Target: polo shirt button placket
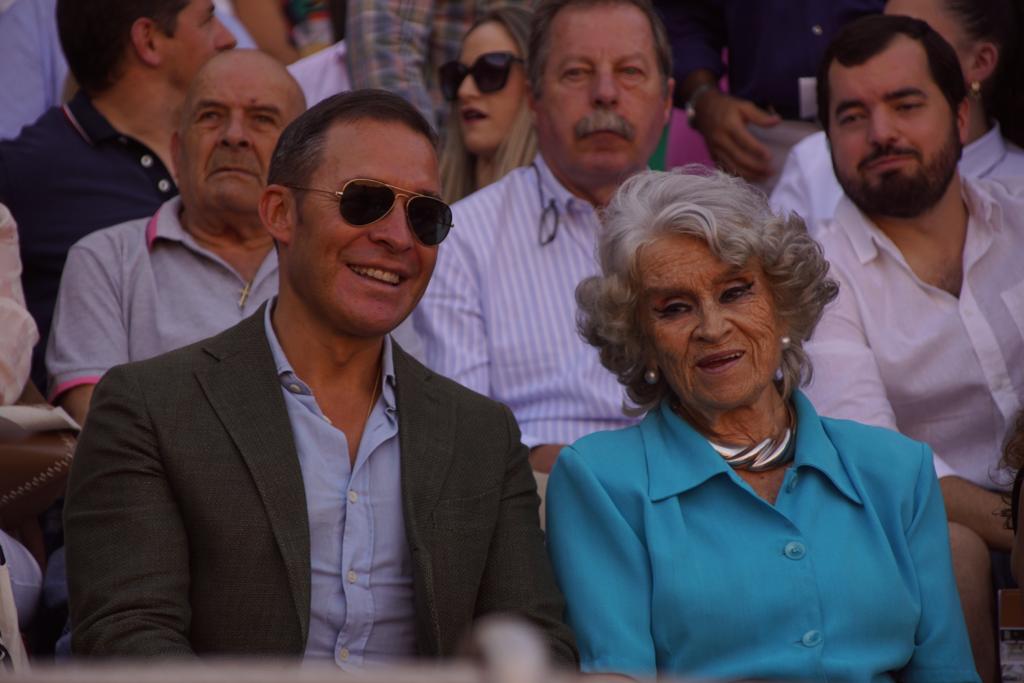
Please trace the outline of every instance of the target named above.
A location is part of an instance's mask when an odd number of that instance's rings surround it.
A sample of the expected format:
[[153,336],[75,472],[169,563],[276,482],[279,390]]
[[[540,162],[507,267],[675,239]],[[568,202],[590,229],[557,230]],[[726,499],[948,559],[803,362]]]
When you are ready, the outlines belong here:
[[165,179],[161,179],[157,184],[158,188],[161,192],[165,193],[169,192],[171,188],[171,184],[169,180]]

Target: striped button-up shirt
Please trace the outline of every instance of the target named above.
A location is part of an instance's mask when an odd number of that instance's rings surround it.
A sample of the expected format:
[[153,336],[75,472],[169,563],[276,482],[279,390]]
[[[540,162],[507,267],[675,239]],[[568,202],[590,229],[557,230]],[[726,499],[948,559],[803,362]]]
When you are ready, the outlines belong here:
[[626,394],[613,375],[600,364],[597,350],[584,342],[576,331],[575,287],[583,278],[599,273],[595,246],[600,226],[593,205],[573,195],[556,180],[539,154],[533,165],[519,169],[454,205],[454,228],[440,249],[433,279],[413,319],[425,346],[427,362],[434,370],[508,405],[516,415],[526,445],[570,443],[591,432],[625,426],[636,422],[622,413]]
[[529,0],[348,0],[345,40],[349,51],[348,61],[350,77],[354,88],[381,88],[401,95],[415,106],[432,124],[439,125],[446,107],[439,90],[437,70],[443,63],[457,58],[463,37],[475,20],[491,9],[506,6],[530,7]]

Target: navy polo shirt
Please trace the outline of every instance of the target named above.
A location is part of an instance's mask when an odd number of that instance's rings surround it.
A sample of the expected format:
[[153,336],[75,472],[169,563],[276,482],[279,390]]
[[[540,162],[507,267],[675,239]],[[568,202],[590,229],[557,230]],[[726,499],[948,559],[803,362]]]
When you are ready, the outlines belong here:
[[81,91],[67,105],[49,110],[12,140],[0,141],[0,202],[8,206],[18,224],[26,305],[38,324],[41,341],[34,351],[32,377],[39,387],[46,386],[43,358],[65,259],[72,244],[95,230],[154,214],[163,202],[178,193],[170,172],[146,145],[115,130]]

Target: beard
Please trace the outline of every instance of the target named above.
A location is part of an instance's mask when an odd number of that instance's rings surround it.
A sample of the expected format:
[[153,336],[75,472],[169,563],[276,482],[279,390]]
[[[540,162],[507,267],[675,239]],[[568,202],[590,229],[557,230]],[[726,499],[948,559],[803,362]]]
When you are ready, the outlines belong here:
[[907,219],[916,217],[933,207],[943,196],[957,170],[962,148],[955,125],[950,128],[946,141],[930,162],[921,164],[916,172],[907,174],[900,170],[894,170],[886,173],[872,183],[862,175],[863,168],[878,158],[893,155],[911,155],[922,162],[921,153],[916,149],[891,146],[876,147],[871,154],[860,162],[855,174],[845,175],[833,164],[837,179],[848,197],[866,215]]

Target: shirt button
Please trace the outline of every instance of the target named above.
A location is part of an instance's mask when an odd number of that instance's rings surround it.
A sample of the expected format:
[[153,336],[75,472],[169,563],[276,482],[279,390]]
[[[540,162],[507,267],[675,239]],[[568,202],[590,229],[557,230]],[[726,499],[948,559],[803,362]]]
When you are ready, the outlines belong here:
[[170,191],[171,187],[171,183],[166,179],[162,179],[157,183],[158,189],[162,192],[166,192]]
[[140,161],[141,165],[145,168],[149,168],[153,165],[154,161],[152,156],[148,154],[141,156]]
[[809,630],[801,637],[801,643],[805,646],[810,648],[818,646],[822,640],[822,634],[817,630]]
[[341,661],[347,661],[349,657],[350,653],[347,648],[341,648],[338,653],[338,656]]
[[288,386],[289,391],[296,394],[301,393],[302,389],[301,388],[298,384],[293,383]]
[[815,36],[819,36],[823,35],[823,29],[821,25],[816,24],[811,27],[811,31]]
[[350,490],[348,493],[348,499],[350,503],[356,503],[358,499],[358,495],[357,492]]
[[358,577],[357,576],[356,572],[352,570],[350,570],[347,574],[347,579],[349,583],[354,583],[356,582]]
[[806,552],[805,545],[799,542],[793,541],[786,544],[784,548],[784,553],[786,557],[792,560],[800,560],[805,556]]

